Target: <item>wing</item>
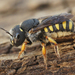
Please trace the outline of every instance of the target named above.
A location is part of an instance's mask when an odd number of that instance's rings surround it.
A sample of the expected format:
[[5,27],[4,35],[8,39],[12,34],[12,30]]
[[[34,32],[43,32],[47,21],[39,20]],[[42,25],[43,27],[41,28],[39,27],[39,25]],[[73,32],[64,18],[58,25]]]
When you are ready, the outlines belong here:
[[52,16],[43,16],[45,17],[36,18],[39,20],[44,20]]
[[48,26],[60,23],[62,23],[62,22],[72,18],[74,16],[72,14],[68,13],[63,13],[58,15],[47,17],[49,18],[44,18],[46,19],[42,18],[45,19],[40,23],[42,24],[40,24],[36,27],[31,29],[29,32],[30,33],[34,33]]

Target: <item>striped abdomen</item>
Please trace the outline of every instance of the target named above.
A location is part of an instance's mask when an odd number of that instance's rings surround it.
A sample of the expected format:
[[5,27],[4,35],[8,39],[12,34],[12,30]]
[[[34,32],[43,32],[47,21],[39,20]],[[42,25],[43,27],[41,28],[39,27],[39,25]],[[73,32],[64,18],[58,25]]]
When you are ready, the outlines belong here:
[[54,32],[63,31],[69,31],[73,32],[74,30],[74,25],[72,20],[68,20],[66,21],[65,21],[59,24],[51,25],[47,27],[44,28],[45,33],[46,32],[50,32],[50,33]]

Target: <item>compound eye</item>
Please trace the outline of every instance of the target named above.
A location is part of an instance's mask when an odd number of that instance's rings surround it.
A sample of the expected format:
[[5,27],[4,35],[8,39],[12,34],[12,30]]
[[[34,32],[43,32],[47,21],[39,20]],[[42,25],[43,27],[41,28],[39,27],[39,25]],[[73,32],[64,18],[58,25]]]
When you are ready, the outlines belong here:
[[19,40],[20,38],[20,36],[18,32],[16,35],[16,39]]

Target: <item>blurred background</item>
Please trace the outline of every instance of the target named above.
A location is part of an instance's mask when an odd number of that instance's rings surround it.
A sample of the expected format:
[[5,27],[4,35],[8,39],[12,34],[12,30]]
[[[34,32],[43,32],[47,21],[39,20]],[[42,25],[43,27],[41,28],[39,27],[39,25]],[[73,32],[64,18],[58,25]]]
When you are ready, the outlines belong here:
[[[66,12],[73,13],[71,14],[75,15],[75,0],[0,0],[0,27],[2,27],[9,31],[10,29],[14,27],[14,26],[19,24],[23,21],[27,19],[33,18],[37,18],[45,16],[58,14]],[[9,40],[10,42],[9,37],[4,31],[0,30],[0,43],[9,42]],[[73,19],[75,20],[74,17]]]

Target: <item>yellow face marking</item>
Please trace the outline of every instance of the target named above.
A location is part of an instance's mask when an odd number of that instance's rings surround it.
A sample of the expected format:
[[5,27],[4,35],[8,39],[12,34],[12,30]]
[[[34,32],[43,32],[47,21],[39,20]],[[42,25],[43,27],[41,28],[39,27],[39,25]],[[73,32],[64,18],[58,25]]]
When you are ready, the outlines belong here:
[[72,27],[72,21],[70,19],[69,24],[69,28],[71,31]]
[[50,31],[53,31],[53,27],[51,26],[49,26]]
[[55,24],[56,27],[59,31],[59,24]]
[[47,32],[48,32],[48,30],[45,26],[44,31]]
[[62,24],[64,29],[66,29],[66,22],[65,20]]
[[13,41],[12,42],[13,44]]
[[19,28],[22,33],[24,31],[20,28]]
[[12,46],[14,42],[12,40]]

